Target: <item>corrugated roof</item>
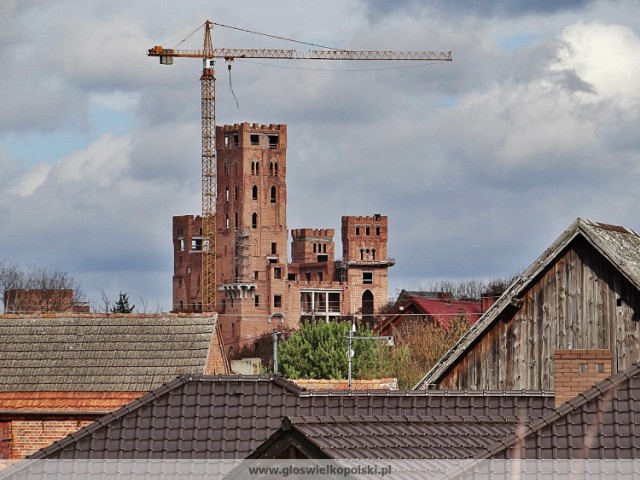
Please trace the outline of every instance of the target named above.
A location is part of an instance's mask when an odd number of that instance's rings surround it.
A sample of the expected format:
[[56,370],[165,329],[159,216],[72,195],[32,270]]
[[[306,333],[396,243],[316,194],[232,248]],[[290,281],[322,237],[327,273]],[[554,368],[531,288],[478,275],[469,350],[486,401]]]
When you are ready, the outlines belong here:
[[148,391],[180,374],[204,373],[211,346],[215,344],[216,314],[183,316],[172,315],[78,316],[0,316],[0,391]]
[[579,218],[566,229],[547,250],[540,255],[507,289],[495,303],[416,385],[415,389],[425,389],[439,382],[442,377],[465,353],[474,343],[488,331],[501,313],[512,304],[518,304],[519,300],[541,272],[550,265],[578,235],[585,239],[627,278],[636,288],[640,291],[640,235],[633,231],[624,227],[608,225]]
[[382,416],[386,415],[513,416],[529,420],[537,418],[553,406],[553,397],[537,392],[476,392],[472,394],[461,392],[388,391],[339,393],[322,391],[307,391],[282,377],[222,376],[182,376],[84,428],[36,454],[34,458],[67,458],[90,459],[121,458],[245,458],[280,428],[283,416]]

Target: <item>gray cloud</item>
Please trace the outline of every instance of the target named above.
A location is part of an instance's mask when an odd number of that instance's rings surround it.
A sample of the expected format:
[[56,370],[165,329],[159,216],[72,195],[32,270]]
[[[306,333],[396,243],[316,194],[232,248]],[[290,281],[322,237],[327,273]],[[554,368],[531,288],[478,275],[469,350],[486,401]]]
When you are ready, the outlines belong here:
[[[325,63],[235,62],[232,69],[233,87],[241,106],[236,109],[224,61],[218,64],[217,103],[218,123],[288,123],[288,227],[339,227],[340,215],[382,213],[390,216],[390,253],[398,261],[391,273],[391,294],[396,284],[413,289],[433,278],[506,276],[526,267],[577,215],[638,228],[636,181],[640,171],[640,145],[636,131],[639,94],[624,67],[637,65],[640,18],[628,13],[617,20],[629,28],[612,25],[617,2],[576,2],[560,13],[548,4],[496,4],[492,12],[478,12],[478,3],[453,3],[464,15],[448,15],[444,9],[423,11],[417,2],[394,3],[398,12],[411,7],[412,16],[396,15],[377,2],[279,5],[246,4],[231,10],[222,3],[194,2],[191,12],[178,14],[151,7],[155,2],[87,2],[83,5],[60,2],[55,7],[3,3],[0,23],[21,27],[0,31],[10,41],[0,45],[0,57],[8,68],[0,79],[0,100],[6,113],[0,121],[0,140],[40,131],[78,136],[80,146],[63,158],[42,156],[42,167],[21,163],[0,144],[0,207],[2,256],[20,263],[70,271],[80,277],[91,298],[98,304],[102,288],[113,297],[121,290],[168,308],[171,294],[171,216],[200,212],[199,63],[183,59],[166,68],[144,54],[149,46],[190,31],[214,10],[220,21],[343,47],[454,50],[454,63],[364,72],[318,71],[355,67]],[[215,29],[216,41],[225,46],[272,46],[276,41]],[[123,132],[110,125],[110,116],[91,118],[104,123],[96,134],[88,121],[97,97],[107,112],[128,118],[131,125]],[[502,38],[530,37],[530,41],[507,48]],[[543,25],[531,23],[523,13],[535,13],[544,18]],[[364,14],[377,11],[375,29]],[[132,102],[117,104],[118,93]],[[609,53],[599,58],[599,47]]]
[[369,0],[365,1],[372,19],[379,20],[386,16],[399,12],[407,13],[428,11],[440,15],[470,15],[482,17],[512,17],[532,14],[545,15],[580,9],[592,4],[595,0],[569,0],[565,1],[547,0],[532,1],[526,0],[505,0],[488,2],[483,0],[456,0],[452,1],[440,0],[431,1],[427,3],[419,0],[403,0],[391,2],[383,0]]

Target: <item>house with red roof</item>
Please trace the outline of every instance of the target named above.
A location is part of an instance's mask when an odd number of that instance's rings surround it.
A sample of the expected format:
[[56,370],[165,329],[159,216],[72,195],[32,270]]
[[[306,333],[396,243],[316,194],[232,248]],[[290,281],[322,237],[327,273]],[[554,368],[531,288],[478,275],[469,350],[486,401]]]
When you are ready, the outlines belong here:
[[393,336],[396,341],[402,339],[402,331],[406,331],[408,326],[418,322],[431,321],[436,322],[448,330],[451,320],[463,315],[472,326],[481,316],[483,312],[483,306],[488,302],[484,301],[452,299],[450,292],[419,292],[403,290],[389,313],[374,329],[379,334],[385,336]]

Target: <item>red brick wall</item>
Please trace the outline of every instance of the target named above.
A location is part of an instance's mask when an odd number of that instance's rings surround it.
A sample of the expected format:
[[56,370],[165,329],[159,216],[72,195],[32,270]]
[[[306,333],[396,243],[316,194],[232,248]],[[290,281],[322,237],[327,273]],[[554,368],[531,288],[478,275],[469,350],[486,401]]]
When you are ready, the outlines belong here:
[[67,435],[76,431],[82,427],[92,423],[92,421],[86,420],[13,420],[11,427],[12,440],[11,445],[11,459],[20,459],[34,453],[38,450],[51,444],[55,441],[61,439]]
[[219,325],[216,326],[216,331],[212,337],[212,339],[209,350],[207,361],[204,372],[205,375],[227,375],[231,374],[230,367],[224,351],[224,346]]
[[612,371],[612,354],[610,350],[594,349],[587,350],[583,349],[571,349],[569,350],[555,350],[554,356],[555,405],[558,406],[588,389],[611,375]]

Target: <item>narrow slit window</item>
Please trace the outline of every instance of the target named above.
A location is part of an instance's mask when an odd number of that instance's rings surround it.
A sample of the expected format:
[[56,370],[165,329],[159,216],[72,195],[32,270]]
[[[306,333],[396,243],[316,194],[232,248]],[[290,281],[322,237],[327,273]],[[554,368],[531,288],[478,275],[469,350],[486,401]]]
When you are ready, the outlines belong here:
[[277,203],[276,202],[276,195],[277,191],[275,186],[273,186],[271,187],[270,198],[270,202],[273,204]]
[[258,198],[258,188],[255,184],[252,188],[252,198],[253,200],[257,200]]

